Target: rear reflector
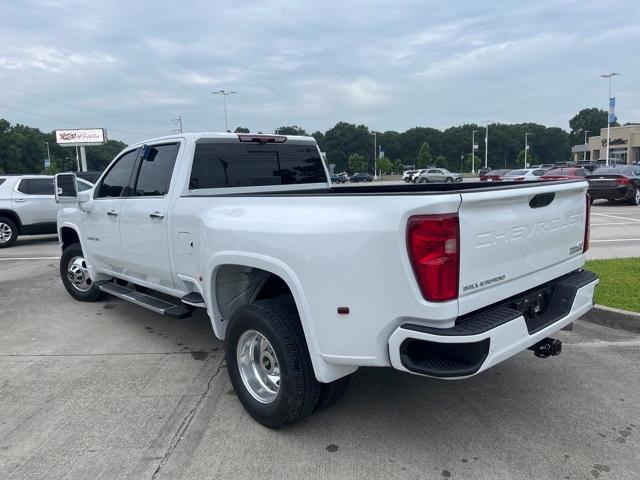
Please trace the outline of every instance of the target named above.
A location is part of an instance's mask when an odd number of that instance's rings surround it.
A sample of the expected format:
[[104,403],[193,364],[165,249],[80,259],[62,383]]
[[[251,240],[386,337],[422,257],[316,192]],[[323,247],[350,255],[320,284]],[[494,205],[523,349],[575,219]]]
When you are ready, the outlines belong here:
[[589,247],[590,231],[590,224],[591,202],[591,197],[587,192],[586,197],[586,205],[585,226],[585,230],[583,242],[583,253],[587,251]]
[[411,217],[408,222],[407,232],[408,250],[415,276],[424,298],[429,301],[445,301],[457,298],[458,294],[459,270],[459,222],[457,214],[444,214],[442,215],[427,215]]
[[283,143],[287,141],[287,137],[279,135],[272,135],[250,134],[238,134],[238,138],[240,142],[268,143]]

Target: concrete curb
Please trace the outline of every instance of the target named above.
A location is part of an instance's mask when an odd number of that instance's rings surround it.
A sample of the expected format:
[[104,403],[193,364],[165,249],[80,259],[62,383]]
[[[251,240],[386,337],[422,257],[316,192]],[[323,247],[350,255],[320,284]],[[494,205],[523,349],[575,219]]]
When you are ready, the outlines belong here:
[[620,329],[640,333],[640,313],[633,312],[604,306],[596,304],[593,308],[579,319],[587,322],[612,328]]

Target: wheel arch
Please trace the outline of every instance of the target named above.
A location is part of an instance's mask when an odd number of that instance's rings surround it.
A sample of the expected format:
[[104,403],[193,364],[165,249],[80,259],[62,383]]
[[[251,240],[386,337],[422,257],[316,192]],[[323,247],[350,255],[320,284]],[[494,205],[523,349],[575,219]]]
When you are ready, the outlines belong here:
[[322,382],[329,382],[353,372],[358,367],[328,364],[322,357],[305,292],[299,279],[293,270],[278,259],[258,254],[231,252],[220,252],[210,260],[204,280],[206,301],[215,334],[220,339],[224,339],[229,319],[236,309],[256,299],[265,298],[273,298],[276,294],[289,292],[293,297],[317,379]]
[[74,243],[81,243],[80,237],[76,228],[69,225],[63,225],[59,230],[59,238],[61,245],[61,249],[63,250]]
[[0,216],[2,216],[11,220],[17,225],[19,234],[22,229],[22,224],[19,217],[17,213],[11,210],[5,209],[0,209]]

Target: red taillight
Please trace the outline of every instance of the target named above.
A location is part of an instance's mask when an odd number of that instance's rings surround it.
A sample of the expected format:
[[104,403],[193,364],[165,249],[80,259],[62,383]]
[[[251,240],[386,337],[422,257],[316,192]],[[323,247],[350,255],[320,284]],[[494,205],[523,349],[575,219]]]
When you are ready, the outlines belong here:
[[583,253],[587,251],[589,247],[590,227],[591,200],[591,197],[587,192],[586,197],[586,205],[585,226],[585,230],[583,242]]
[[627,185],[631,183],[631,181],[629,178],[623,177],[619,177],[621,178],[616,178],[616,184],[621,185]]
[[409,255],[416,278],[424,298],[430,301],[445,301],[455,299],[458,295],[459,261],[459,223],[457,214],[444,214],[442,215],[427,215],[411,217],[408,222],[408,247]]
[[287,136],[275,135],[249,134],[238,134],[238,138],[240,142],[270,143],[283,143],[287,141]]

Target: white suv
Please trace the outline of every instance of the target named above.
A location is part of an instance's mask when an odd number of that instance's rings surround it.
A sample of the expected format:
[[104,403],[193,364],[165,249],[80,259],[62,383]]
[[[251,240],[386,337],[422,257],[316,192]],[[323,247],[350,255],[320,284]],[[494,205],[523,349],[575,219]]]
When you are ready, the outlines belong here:
[[[50,234],[56,233],[56,222],[59,205],[55,202],[53,177],[40,175],[20,175],[16,176],[0,176],[0,248],[10,247],[16,240],[19,235],[27,235]],[[77,187],[80,192],[92,188],[92,184],[82,179],[77,179]]]

